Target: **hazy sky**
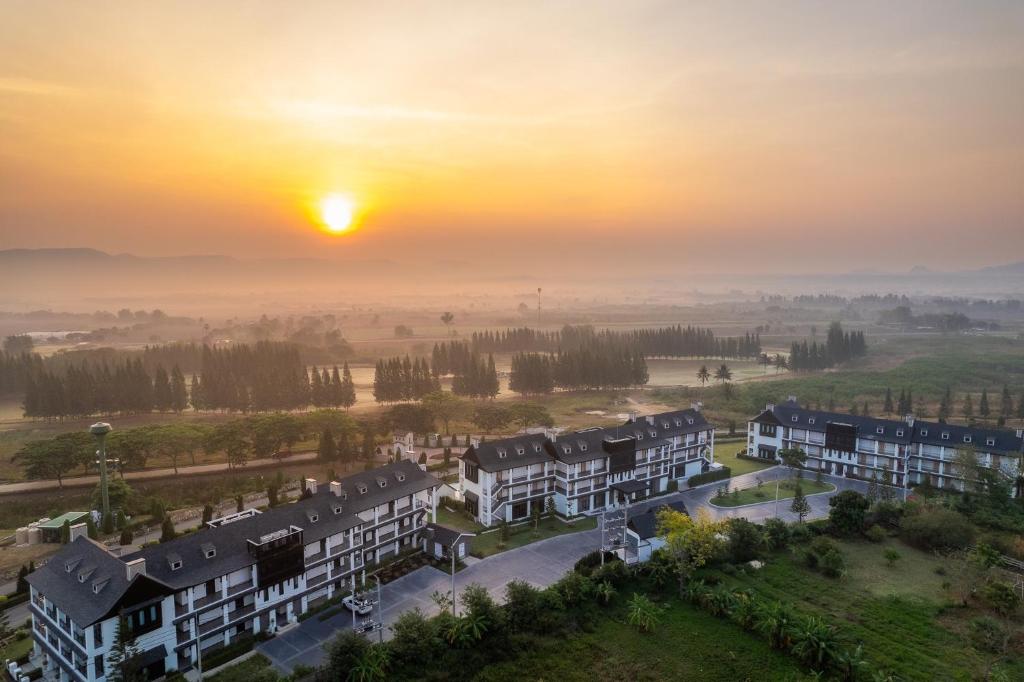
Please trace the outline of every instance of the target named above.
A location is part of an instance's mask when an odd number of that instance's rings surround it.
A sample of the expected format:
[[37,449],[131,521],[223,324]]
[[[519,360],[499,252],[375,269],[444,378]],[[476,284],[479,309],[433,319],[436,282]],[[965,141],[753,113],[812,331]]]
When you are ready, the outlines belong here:
[[[82,246],[147,255],[225,253],[243,256],[313,256],[342,259],[520,261],[523,267],[697,267],[704,270],[757,271],[973,266],[1024,259],[1024,2],[595,2],[242,2],[108,3],[5,0],[0,7],[0,248]],[[349,194],[358,205],[360,228],[340,237],[319,230],[317,204],[330,193]]]

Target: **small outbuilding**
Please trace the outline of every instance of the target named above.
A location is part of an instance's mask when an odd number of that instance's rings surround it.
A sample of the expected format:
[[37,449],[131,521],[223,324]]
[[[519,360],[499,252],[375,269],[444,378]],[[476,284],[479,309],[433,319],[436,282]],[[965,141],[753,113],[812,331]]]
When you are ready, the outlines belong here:
[[653,552],[666,544],[665,540],[658,535],[658,525],[657,514],[661,509],[668,508],[684,514],[689,514],[683,502],[679,501],[649,508],[646,512],[628,518],[626,533],[626,550],[624,559],[628,563],[646,562],[650,559]]
[[469,539],[476,535],[434,523],[427,523],[423,535],[423,548],[426,553],[438,560],[449,559],[454,555],[457,560],[461,561],[467,555]]

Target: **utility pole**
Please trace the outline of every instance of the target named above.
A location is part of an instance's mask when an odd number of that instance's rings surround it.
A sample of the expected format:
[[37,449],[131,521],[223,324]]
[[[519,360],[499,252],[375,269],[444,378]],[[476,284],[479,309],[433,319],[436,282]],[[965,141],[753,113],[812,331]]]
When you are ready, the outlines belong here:
[[198,614],[194,616],[194,620],[196,636],[196,654],[198,677],[199,682],[202,682],[203,676],[201,646],[201,636],[199,628]]
[[355,575],[354,573],[350,576],[351,584],[351,591],[352,607],[351,611],[352,615],[352,623],[353,631],[357,630],[356,629],[356,604]]
[[105,449],[105,437],[112,429],[109,423],[100,422],[90,426],[90,431],[95,437],[98,443],[99,448],[97,452],[100,476],[101,500],[101,521],[107,517],[110,512],[106,454]]
[[779,492],[779,480],[780,479],[776,478],[776,490],[775,505],[775,509],[774,514],[775,518],[778,518],[778,514]]
[[377,583],[377,605],[380,615],[378,624],[379,643],[383,644],[383,609],[381,595],[381,584],[378,575],[373,576]]
[[541,294],[542,290],[539,286],[537,289],[537,324],[539,328],[541,321]]

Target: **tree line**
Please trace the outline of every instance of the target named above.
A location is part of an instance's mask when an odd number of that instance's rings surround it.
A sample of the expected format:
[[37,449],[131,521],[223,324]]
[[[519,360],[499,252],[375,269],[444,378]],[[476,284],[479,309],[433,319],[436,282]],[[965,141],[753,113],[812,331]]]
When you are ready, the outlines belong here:
[[791,371],[809,371],[829,368],[866,354],[867,348],[863,331],[844,332],[840,322],[833,322],[829,327],[825,342],[821,344],[815,341],[793,342],[787,366]]
[[433,354],[434,364],[424,358],[396,357],[380,360],[376,363],[373,390],[375,400],[379,403],[390,403],[421,399],[430,394],[440,391],[440,376],[452,374],[452,394],[476,398],[493,398],[499,393],[499,383],[493,356],[489,354],[486,359],[474,351],[470,350],[468,344],[460,342],[447,342],[435,345]]
[[560,351],[554,354],[520,353],[513,356],[510,380],[510,389],[523,395],[550,393],[556,388],[571,390],[615,389],[647,384],[649,377],[646,361],[642,353],[614,343],[595,343],[587,347]]
[[748,333],[741,337],[717,337],[710,329],[690,326],[684,327],[680,325],[658,328],[646,328],[627,331],[597,330],[591,325],[566,325],[559,331],[544,332],[525,327],[495,331],[474,332],[468,345],[471,350],[480,353],[507,352],[554,352],[582,348],[603,342],[620,344],[647,357],[705,357],[746,358],[757,357],[761,352],[760,335]]
[[151,373],[140,356],[113,362],[71,364],[62,372],[45,368],[43,364],[31,361],[25,384],[24,412],[27,417],[52,419],[100,414],[126,414],[150,412],[180,412],[191,406],[197,410],[223,410],[241,412],[258,412],[303,409],[307,407],[350,407],[356,400],[354,384],[348,366],[307,370],[303,365],[296,345],[288,343],[261,341],[253,346],[239,345],[227,348],[201,347],[201,374],[193,374],[189,383],[177,363],[169,371],[160,363]]

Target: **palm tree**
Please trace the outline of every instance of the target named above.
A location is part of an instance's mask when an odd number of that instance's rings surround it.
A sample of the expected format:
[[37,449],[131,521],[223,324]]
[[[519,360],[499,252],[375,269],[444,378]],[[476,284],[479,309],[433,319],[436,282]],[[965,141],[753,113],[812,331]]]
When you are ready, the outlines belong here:
[[711,377],[711,374],[706,365],[702,365],[699,369],[696,375],[702,386],[702,388]]
[[348,677],[349,682],[376,682],[387,679],[388,650],[379,645],[368,648],[350,671]]
[[786,649],[791,641],[791,631],[794,625],[794,615],[788,607],[779,602],[774,602],[762,605],[758,610],[755,625],[755,629],[767,637],[771,646],[778,649]]
[[607,605],[615,595],[616,591],[609,581],[605,580],[598,584],[595,589],[595,593],[598,599],[605,605]]
[[716,380],[722,381],[723,383],[727,382],[732,379],[732,373],[730,369],[727,365],[723,363],[715,372],[714,376]]
[[628,623],[635,626],[642,632],[650,632],[658,625],[658,607],[646,596],[635,592],[629,603],[629,608]]
[[448,333],[450,336],[451,332],[450,326],[454,319],[454,314],[446,310],[439,318],[448,330]]
[[834,664],[841,674],[843,680],[853,680],[857,678],[858,671],[866,666],[867,662],[864,656],[862,645],[858,645],[855,649],[841,651],[834,656]]

